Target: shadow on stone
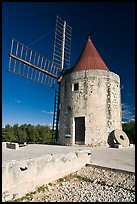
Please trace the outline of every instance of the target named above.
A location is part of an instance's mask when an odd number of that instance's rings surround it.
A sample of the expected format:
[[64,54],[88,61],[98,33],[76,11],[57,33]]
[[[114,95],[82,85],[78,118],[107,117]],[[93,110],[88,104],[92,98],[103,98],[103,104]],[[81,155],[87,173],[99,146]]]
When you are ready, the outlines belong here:
[[108,143],[110,147],[114,147],[116,143],[114,137],[114,131],[116,130],[114,130],[109,134],[107,142]]

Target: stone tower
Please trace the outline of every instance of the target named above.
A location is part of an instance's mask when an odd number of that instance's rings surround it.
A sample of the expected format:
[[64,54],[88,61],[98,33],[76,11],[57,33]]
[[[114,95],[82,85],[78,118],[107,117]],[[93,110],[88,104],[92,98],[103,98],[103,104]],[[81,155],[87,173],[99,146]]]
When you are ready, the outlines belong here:
[[84,145],[95,146],[103,146],[107,145],[109,135],[113,130],[118,129],[122,130],[121,106],[120,85],[120,79],[118,75],[110,71],[103,61],[93,44],[89,36],[86,43],[86,44],[75,66],[65,72],[63,76],[61,81],[60,94],[60,105],[59,140],[58,139],[59,144],[66,145],[69,137],[70,145],[80,144]]

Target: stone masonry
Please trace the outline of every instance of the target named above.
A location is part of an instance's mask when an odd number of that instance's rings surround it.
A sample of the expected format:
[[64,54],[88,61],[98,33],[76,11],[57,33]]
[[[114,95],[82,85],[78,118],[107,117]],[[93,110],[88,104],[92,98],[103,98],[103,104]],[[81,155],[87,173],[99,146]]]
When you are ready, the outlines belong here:
[[[108,136],[113,130],[118,129],[122,130],[121,107],[120,84],[120,79],[118,75],[112,72],[104,70],[97,70],[82,70],[77,72],[73,72],[65,75],[61,81],[60,100],[60,116],[59,139],[59,144],[66,145],[66,140],[65,135],[67,134],[71,135],[70,142],[71,145],[75,145],[75,117],[85,117],[85,145],[94,146],[103,146],[107,145]],[[78,84],[78,90],[74,90],[74,84]]]

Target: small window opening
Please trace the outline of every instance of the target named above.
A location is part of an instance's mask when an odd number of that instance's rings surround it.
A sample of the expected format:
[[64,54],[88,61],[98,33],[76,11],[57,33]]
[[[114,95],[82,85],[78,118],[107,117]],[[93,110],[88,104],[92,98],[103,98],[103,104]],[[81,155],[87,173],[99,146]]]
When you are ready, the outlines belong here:
[[80,90],[79,89],[79,85],[80,84],[76,83],[74,85],[74,91]]

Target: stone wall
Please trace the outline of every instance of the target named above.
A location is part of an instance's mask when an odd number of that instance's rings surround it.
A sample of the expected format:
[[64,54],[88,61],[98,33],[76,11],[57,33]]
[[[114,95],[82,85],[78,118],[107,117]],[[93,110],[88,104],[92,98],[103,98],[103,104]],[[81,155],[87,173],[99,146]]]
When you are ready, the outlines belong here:
[[[92,146],[103,146],[107,144],[108,137],[111,131],[118,129],[122,129],[121,112],[121,107],[120,84],[120,80],[119,76],[113,73],[102,70],[85,70],[87,71],[82,71],[71,73],[65,76],[64,77],[61,83],[60,102],[60,115],[59,138],[59,143],[65,145],[66,143],[65,135],[70,133],[71,137],[71,144],[75,146],[75,117],[85,117],[85,144]],[[73,87],[75,83],[79,83],[79,90],[73,91]]]
[[76,171],[90,162],[90,160],[91,156],[89,151],[88,150],[85,150],[81,151],[71,152],[64,154],[55,154],[57,155],[47,154],[45,155],[37,158],[20,160],[19,161],[13,160],[9,162],[3,162],[2,165],[2,189],[3,197],[4,199],[4,193],[8,194],[10,195],[6,197],[6,201],[12,198],[13,194],[17,194],[16,198],[17,197],[23,196],[24,194],[29,192],[35,190],[36,187],[53,181],[67,175]]

